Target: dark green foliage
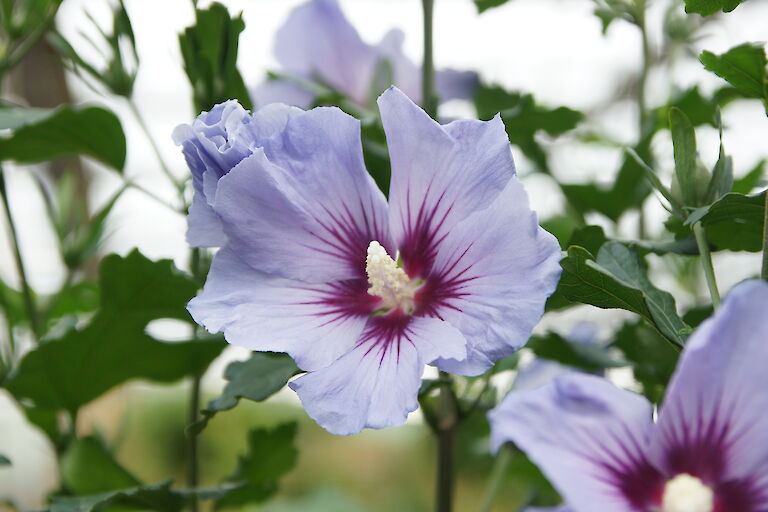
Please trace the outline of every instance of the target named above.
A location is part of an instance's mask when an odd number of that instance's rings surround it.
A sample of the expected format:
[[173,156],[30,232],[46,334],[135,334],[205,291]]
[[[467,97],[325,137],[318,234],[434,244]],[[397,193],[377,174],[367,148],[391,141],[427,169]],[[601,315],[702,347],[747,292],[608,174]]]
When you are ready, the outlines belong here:
[[742,94],[746,97],[760,99],[765,103],[768,110],[768,92],[766,70],[767,61],[764,43],[746,43],[733,48],[720,56],[708,51],[701,52],[700,59],[705,68],[727,81]]
[[12,128],[11,136],[0,138],[0,159],[5,160],[14,160],[20,163],[35,163],[60,157],[75,155],[88,155],[121,172],[125,161],[126,151],[125,137],[119,120],[114,114],[100,107],[84,107],[62,106],[56,109],[34,109],[12,108],[0,109],[0,128]]
[[551,360],[570,367],[577,368],[592,372],[596,372],[608,368],[627,366],[626,362],[612,355],[603,348],[598,346],[570,341],[554,333],[549,333],[544,336],[533,336],[526,346],[532,349],[537,357]]
[[206,9],[196,9],[196,24],[186,29],[178,36],[185,70],[193,90],[194,106],[197,112],[210,110],[213,106],[229,99],[236,99],[247,109],[251,109],[252,105],[246,86],[236,66],[237,60],[239,35],[246,28],[240,14],[232,19],[224,5],[214,2]]
[[164,382],[172,382],[201,371],[219,354],[225,344],[219,338],[182,342],[162,342],[144,332],[149,321],[160,319],[190,320],[184,308],[198,288],[192,279],[176,270],[168,259],[154,263],[135,251],[126,257],[111,255],[103,260],[100,270],[101,306],[86,327],[69,331],[60,338],[48,341],[28,353],[23,359],[17,372],[5,385],[16,398],[30,400],[38,407],[73,411],[120,383],[133,378],[142,378]]
[[278,426],[271,430],[263,429],[254,429],[249,432],[248,439],[248,451],[246,455],[240,457],[237,469],[227,480],[228,484],[233,487],[222,495],[217,502],[217,508],[243,505],[249,503],[257,503],[266,500],[276,492],[279,479],[291,470],[295,466],[298,454],[294,444],[297,428],[296,423],[289,423]]
[[288,355],[262,352],[255,352],[247,361],[238,361],[230,363],[225,371],[224,377],[228,381],[221,395],[208,403],[207,408],[202,411],[203,418],[196,423],[190,426],[190,434],[198,434],[216,413],[234,408],[242,397],[256,402],[265,400],[285,386],[289,379],[300,371],[293,361]]
[[477,8],[479,13],[482,13],[489,9],[500,6],[506,4],[509,0],[473,0]]
[[7,457],[3,455],[0,455],[0,467],[13,465],[12,464],[11,460]]
[[644,395],[657,404],[661,402],[668,382],[676,366],[680,352],[668,343],[652,329],[643,323],[627,323],[616,334],[613,346],[618,348],[622,351],[624,358],[632,364],[634,376],[642,386]]
[[648,279],[645,264],[636,249],[617,242],[610,241],[602,245],[596,260],[588,250],[574,245],[568,249],[568,256],[561,261],[563,272],[559,289],[568,300],[592,305],[602,308],[618,308],[636,313],[647,321],[672,343],[679,346],[683,345],[688,326],[678,316],[673,298],[669,293],[659,290]]
[[765,211],[765,192],[753,195],[746,195],[735,193],[728,194],[709,206],[698,210],[693,214],[700,216],[700,220],[706,231],[709,242],[719,249],[757,252],[762,250],[762,242]]
[[62,456],[60,464],[60,469],[64,486],[69,491],[77,495],[99,494],[117,489],[126,489],[141,486],[140,482],[117,462],[104,444],[103,440],[93,436],[87,436],[73,440]]
[[583,113],[562,106],[552,109],[537,104],[532,95],[519,92],[507,91],[499,86],[480,85],[475,95],[475,105],[480,119],[490,119],[499,112],[503,120],[511,143],[518,146],[527,157],[535,163],[539,170],[549,172],[546,155],[535,136],[542,132],[552,136],[558,136],[575,128],[583,118]]
[[112,491],[94,495],[80,496],[53,496],[50,512],[94,512],[98,510],[102,510],[111,505],[119,506],[134,510],[152,510],[160,512],[176,512],[182,509],[184,502],[184,497],[171,489],[171,481],[157,484]]
[[92,40],[82,32],[81,36],[93,47],[101,49],[103,55],[106,62],[102,65],[90,63],[82,58],[69,42],[57,33],[50,34],[48,39],[52,46],[58,50],[71,70],[76,73],[89,84],[97,83],[113,94],[128,98],[132,97],[139,62],[135,38],[130,19],[122,0],[118,0],[112,9],[112,31],[108,32],[101,28],[89,13],[88,17],[103,40],[97,42]]
[[711,15],[719,11],[726,12],[732,12],[743,0],[685,0],[685,11],[688,13],[695,13],[707,16]]

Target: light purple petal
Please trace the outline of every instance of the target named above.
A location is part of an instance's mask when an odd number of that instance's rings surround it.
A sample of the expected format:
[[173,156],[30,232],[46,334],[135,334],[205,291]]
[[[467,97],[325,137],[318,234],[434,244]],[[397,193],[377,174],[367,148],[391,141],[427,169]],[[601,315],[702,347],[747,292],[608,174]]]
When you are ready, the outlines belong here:
[[441,102],[457,99],[463,99],[472,100],[479,84],[479,78],[476,72],[468,71],[459,71],[451,69],[444,69],[436,71],[436,88]]
[[231,248],[254,269],[288,278],[317,283],[348,279],[365,278],[365,258],[368,245],[374,239],[391,250],[392,246],[386,223],[387,207],[385,199],[364,167],[358,121],[335,108],[317,108],[289,120],[280,136],[265,141],[263,151],[258,150],[250,157],[244,160],[220,181],[214,208],[222,220]]
[[514,165],[504,127],[499,116],[488,122],[474,121],[459,121],[443,127],[431,119],[398,89],[391,88],[378,99],[393,168],[390,192],[390,223],[396,243],[410,275],[422,274],[430,269],[439,242],[459,222],[475,211],[488,207],[501,192],[515,172]]
[[259,146],[263,140],[282,130],[288,118],[301,111],[284,105],[272,105],[251,116],[235,99],[214,106],[209,112],[202,112],[191,125],[180,125],[174,130],[173,137],[175,143],[182,146],[184,156],[192,174],[194,193],[192,205],[189,211],[187,241],[192,247],[219,247],[226,241],[218,218],[211,208],[216,192],[219,179],[228,173],[237,164],[252,153],[253,148]]
[[277,31],[274,52],[277,59],[284,69],[291,73],[307,78],[319,78],[330,86],[346,95],[358,103],[365,104],[370,93],[369,88],[376,64],[377,56],[374,48],[362,41],[358,33],[345,17],[336,0],[312,0],[292,10],[285,24]]
[[297,392],[307,413],[321,426],[333,434],[342,435],[354,434],[365,428],[382,428],[403,424],[409,413],[418,407],[417,397],[425,362],[448,353],[458,357],[464,349],[464,340],[460,333],[449,325],[436,319],[422,318],[410,318],[403,316],[399,325],[386,317],[371,318],[355,348],[326,368],[305,375],[290,383],[291,388]]
[[228,342],[251,350],[288,352],[303,370],[313,370],[325,367],[354,347],[362,332],[373,306],[365,281],[312,285],[262,273],[251,268],[230,249],[225,247],[217,253],[203,291],[189,303],[188,308],[194,319],[213,333],[223,331]]
[[[417,65],[406,56],[402,48],[405,36],[401,29],[391,29],[384,37],[377,47],[379,55],[379,59],[385,60],[391,65],[394,83],[405,95],[412,99],[417,104],[421,104],[422,85],[422,74],[421,67]],[[382,86],[378,92],[382,92],[393,84],[381,84]]]
[[429,312],[451,323],[465,335],[469,344],[469,357],[464,361],[442,360],[437,365],[443,370],[465,375],[476,375],[483,372],[497,360],[510,354],[524,345],[543,314],[546,298],[554,292],[561,273],[560,265],[561,249],[555,237],[540,227],[534,212],[530,210],[526,193],[518,180],[514,177],[489,208],[474,213],[452,227],[438,247],[434,265],[427,279],[427,288],[422,298],[428,306]]
[[654,462],[669,474],[688,472],[699,475],[707,481],[722,481],[748,477],[757,474],[756,469],[768,461],[768,353],[768,283],[748,280],[731,291],[713,317],[701,325],[688,341],[675,374],[668,389],[666,399],[660,413],[657,432],[651,452]]
[[567,505],[562,505],[555,507],[529,507],[524,510],[524,512],[576,512],[576,510]]
[[308,108],[313,104],[314,96],[310,91],[286,79],[274,78],[276,79],[267,79],[252,90],[251,95],[255,106],[262,107],[274,103],[281,103],[298,107],[304,109]]
[[581,512],[635,512],[649,509],[657,498],[663,484],[659,473],[649,465],[644,455],[652,427],[651,406],[645,398],[618,388],[601,378],[579,374],[572,374],[560,377],[550,384],[534,390],[510,393],[497,408],[490,413],[492,447],[497,450],[504,442],[511,441],[521,448],[545,474],[574,510]]

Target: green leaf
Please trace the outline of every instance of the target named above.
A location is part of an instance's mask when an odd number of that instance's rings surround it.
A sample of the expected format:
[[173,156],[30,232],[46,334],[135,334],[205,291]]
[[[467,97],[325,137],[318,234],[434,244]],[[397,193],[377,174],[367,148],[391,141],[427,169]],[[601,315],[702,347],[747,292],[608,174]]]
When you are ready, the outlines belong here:
[[735,179],[733,184],[732,191],[741,194],[749,194],[759,185],[765,173],[766,160],[762,159],[746,174],[743,177]]
[[110,505],[125,506],[140,510],[152,510],[162,512],[176,512],[182,510],[185,500],[182,494],[171,489],[171,481],[158,484],[131,488],[102,493],[93,495],[72,497],[68,496],[54,496],[51,500],[50,512],[94,512],[104,509]]
[[509,0],[473,0],[476,6],[479,13],[482,13],[489,9],[500,6],[506,4]]
[[551,136],[558,136],[575,128],[583,119],[583,113],[564,107],[559,107],[552,109],[538,105],[532,95],[519,92],[509,92],[498,86],[489,86],[481,84],[478,88],[475,95],[475,105],[480,119],[490,119],[499,112],[503,120],[511,143],[517,145],[529,159],[533,161],[542,171],[549,171],[545,153],[535,136],[539,133],[545,133]]
[[219,354],[225,344],[218,338],[181,342],[162,342],[144,332],[149,322],[159,319],[190,320],[184,306],[197,292],[197,286],[191,278],[175,269],[170,260],[150,261],[135,250],[125,258],[113,254],[103,259],[100,270],[101,306],[86,327],[79,330],[71,330],[58,339],[50,340],[31,351],[24,357],[17,372],[7,384],[8,390],[18,399],[31,400],[36,406],[53,409],[75,410],[113,387],[130,379],[141,378],[164,382],[172,382],[201,371]]
[[608,368],[627,366],[626,362],[613,356],[602,347],[570,341],[554,333],[549,333],[544,336],[533,336],[526,346],[532,349],[537,357],[551,360],[570,367],[578,368],[593,372]]
[[743,0],[685,0],[685,11],[688,13],[696,13],[705,16],[709,16],[719,11],[726,12],[732,12]]
[[14,160],[20,163],[34,163],[61,157],[80,154],[90,156],[122,172],[125,161],[126,149],[125,137],[119,119],[111,112],[99,107],[84,107],[62,106],[56,109],[48,110],[47,115],[39,109],[14,108],[1,110],[0,122],[14,127],[10,136],[0,139],[0,154],[3,160]]
[[680,110],[673,107],[669,113],[670,126],[674,150],[675,174],[682,195],[684,206],[698,206],[699,202],[697,175],[697,154],[695,133],[692,125],[685,114]]
[[611,241],[604,243],[598,254],[597,262],[585,248],[574,246],[569,248],[567,257],[560,262],[564,270],[560,284],[561,291],[569,300],[608,309],[623,309],[638,314],[651,324],[671,342],[679,346],[684,344],[684,333],[689,327],[678,317],[672,296],[654,287],[647,278],[646,271],[641,258],[636,249],[628,247],[618,242]]
[[731,49],[720,56],[708,51],[703,51],[700,56],[700,60],[706,69],[714,73],[728,82],[744,95],[751,98],[756,98],[766,101],[768,94],[766,87],[766,66],[767,62],[764,43],[746,43]]
[[762,250],[762,243],[765,209],[765,192],[753,195],[746,195],[735,193],[727,194],[711,205],[702,209],[704,214],[699,213],[702,225],[705,229],[708,241],[717,248],[722,250],[758,252]]
[[295,467],[298,453],[294,443],[298,425],[294,422],[280,425],[271,430],[263,429],[255,429],[250,431],[248,437],[248,454],[240,457],[237,469],[226,481],[237,486],[225,494],[216,504],[216,508],[239,506],[249,503],[262,502],[274,494],[277,490],[279,479]]
[[574,230],[567,246],[581,246],[592,254],[598,254],[599,250],[607,240],[603,228],[599,226],[585,226]]
[[255,352],[247,361],[236,361],[229,364],[224,373],[224,378],[228,381],[221,395],[208,403],[207,408],[201,411],[203,418],[189,427],[191,435],[195,435],[201,431],[216,413],[234,408],[242,397],[257,402],[265,400],[285,386],[290,378],[301,371],[287,354],[281,354],[262,352]]
[[140,482],[119,464],[104,445],[102,440],[92,436],[88,436],[76,439],[71,443],[63,455],[60,462],[60,469],[63,482],[67,489],[77,495],[95,494],[112,491],[116,489],[125,489],[139,486]]
[[663,399],[666,387],[676,366],[679,355],[678,351],[671,346],[655,331],[641,323],[633,323],[624,325],[617,333],[613,345],[621,350],[624,356],[632,365],[635,379],[641,384],[643,393],[654,403],[658,404]]
[[188,28],[179,36],[179,40],[185,71],[192,86],[196,111],[210,110],[215,104],[235,98],[247,109],[252,109],[250,97],[242,77],[236,66],[237,60],[239,35],[246,28],[240,14],[232,19],[224,5],[214,2],[206,9],[196,9],[196,24]]
[[672,341],[677,345],[682,346],[689,327],[678,315],[674,299],[672,295],[655,287],[648,278],[644,261],[634,248],[630,248],[620,243],[611,241],[603,245],[597,257],[598,264],[624,283],[642,291],[652,318],[652,322],[666,338]]
[[6,456],[2,455],[0,455],[0,467],[13,465],[10,459]]

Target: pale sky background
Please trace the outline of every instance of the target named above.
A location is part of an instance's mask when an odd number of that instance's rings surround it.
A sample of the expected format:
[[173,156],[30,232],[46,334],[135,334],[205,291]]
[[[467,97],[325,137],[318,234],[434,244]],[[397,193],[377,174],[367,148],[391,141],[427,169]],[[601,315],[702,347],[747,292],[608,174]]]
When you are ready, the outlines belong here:
[[[640,66],[639,35],[634,27],[617,21],[604,37],[589,0],[516,0],[478,16],[471,0],[436,0],[435,57],[437,66],[477,70],[485,81],[534,93],[541,103],[587,110],[611,93],[617,81]],[[187,172],[181,153],[171,142],[172,128],[193,118],[189,86],[181,66],[177,34],[194,21],[190,0],[125,0],[138,42],[141,66],[136,85],[136,99],[167,160],[180,177]],[[185,220],[137,192],[130,191],[120,200],[112,217],[106,250],[125,254],[136,246],[150,258],[171,258],[183,267],[188,251],[184,240]],[[40,506],[42,493],[51,486],[53,458],[41,436],[27,427],[0,391],[0,452],[12,456],[14,469],[0,480],[0,497],[12,491],[25,507]],[[44,221],[44,210],[27,169],[8,166],[7,179],[16,218],[20,220],[21,242],[33,287],[43,293],[56,290],[64,275],[64,268],[57,259],[55,241]],[[276,63],[271,52],[273,34],[293,7],[303,2],[295,0],[223,0],[232,12],[242,10],[247,27],[240,40],[239,65],[247,84],[254,87]],[[367,42],[376,43],[390,28],[399,27],[406,33],[405,52],[416,61],[421,61],[421,9],[419,0],[340,0],[343,9]],[[70,81],[78,100],[106,105],[119,114],[128,138],[126,174],[170,201],[175,197],[160,172],[144,137],[122,101],[96,95],[75,78]],[[746,172],[767,151],[768,120],[756,102],[740,101],[725,109],[726,148],[734,156],[737,175]],[[720,53],[742,42],[768,39],[768,1],[752,0],[708,27],[698,47]],[[617,150],[578,147],[563,138],[553,146],[552,166],[557,175],[572,182],[592,178],[609,184],[621,158]],[[76,32],[87,26],[82,12],[85,7],[98,19],[108,23],[110,14],[104,2],[92,0],[66,0],[61,9],[58,26],[76,47],[88,55]],[[562,201],[557,189],[542,176],[522,175],[522,180],[531,195],[531,205],[544,218],[559,211]],[[716,266],[722,291],[758,270],[756,255],[717,255]],[[636,138],[633,106],[629,104],[617,106],[599,118],[600,127],[628,144]],[[680,88],[700,82],[706,92],[722,84],[694,61],[676,71],[673,80]],[[97,206],[120,186],[120,180],[109,171],[93,166]],[[0,278],[9,283],[17,282],[3,221],[0,225]],[[711,166],[717,154],[717,133],[710,128],[698,132],[702,159]],[[663,102],[670,76],[651,75],[648,87],[651,106]],[[670,169],[671,144],[665,134],[656,138],[663,171]],[[554,315],[548,324],[565,333],[575,319],[573,315]],[[655,200],[649,200],[648,208],[653,230],[658,232],[663,215]],[[624,316],[590,309],[587,315],[605,323],[614,323]],[[633,236],[635,219],[628,214],[621,226],[621,235]],[[219,386],[223,362],[211,369],[208,386]],[[655,7],[648,25],[656,29],[663,9]],[[656,284],[673,290],[671,280],[659,275]],[[468,112],[459,105],[453,105],[451,113]],[[659,33],[653,32],[652,41],[658,41]]]

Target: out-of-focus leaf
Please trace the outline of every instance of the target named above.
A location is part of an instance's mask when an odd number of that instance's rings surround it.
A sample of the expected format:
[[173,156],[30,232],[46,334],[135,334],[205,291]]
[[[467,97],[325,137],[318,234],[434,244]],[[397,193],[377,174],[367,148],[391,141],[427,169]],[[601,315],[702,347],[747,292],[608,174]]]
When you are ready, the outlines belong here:
[[685,0],[685,11],[688,13],[696,13],[705,16],[709,16],[719,11],[726,12],[731,12],[744,0]]
[[693,126],[709,125],[716,128],[716,118],[718,107],[718,101],[714,98],[707,98],[702,95],[698,86],[694,86],[677,95],[670,101],[669,105],[662,107],[656,110],[656,129],[669,128],[670,108],[676,108],[684,112]]
[[727,194],[711,205],[693,212],[700,216],[700,221],[705,229],[708,241],[720,250],[759,252],[762,248],[762,243],[765,209],[765,192],[753,195],[746,195],[734,193]]
[[72,442],[63,455],[60,462],[60,469],[63,482],[67,489],[77,495],[84,495],[95,494],[140,486],[140,481],[122,467],[104,445],[102,440],[92,436],[77,438]]
[[475,105],[480,119],[488,119],[499,113],[504,121],[509,138],[511,143],[517,145],[529,159],[533,161],[542,171],[548,171],[546,155],[535,137],[537,133],[543,132],[551,136],[558,136],[576,127],[583,118],[583,114],[567,107],[547,108],[537,104],[532,95],[519,92],[506,91],[501,86],[489,86],[480,84],[475,95]]
[[574,231],[568,243],[568,246],[580,246],[587,250],[592,254],[598,254],[599,250],[607,240],[603,228],[599,226],[590,225],[582,227]]
[[568,243],[574,232],[580,225],[579,221],[571,215],[558,215],[541,221],[541,226],[547,231],[554,235],[558,240],[562,249],[565,250],[570,244]]
[[759,185],[765,173],[766,160],[764,159],[758,162],[749,172],[742,177],[734,180],[732,191],[741,194],[749,194]]
[[8,286],[4,282],[0,281],[0,310],[2,310],[5,320],[13,326],[28,322],[24,305],[24,301],[22,293]]
[[246,455],[240,457],[237,469],[226,481],[237,486],[219,499],[216,505],[216,509],[231,506],[239,506],[249,503],[255,503],[264,501],[276,492],[279,480],[295,466],[298,455],[294,442],[297,429],[296,422],[280,425],[271,430],[263,429],[254,429],[249,432],[248,441],[248,451]]
[[509,0],[473,0],[477,8],[479,13],[482,13],[489,9],[500,6],[506,4]]
[[697,179],[697,154],[695,133],[692,125],[685,114],[680,110],[673,107],[669,113],[670,126],[674,150],[675,172],[676,180],[682,196],[683,204],[687,206],[696,206],[700,205],[699,185]]
[[582,343],[572,342],[554,333],[549,333],[544,336],[533,336],[527,345],[538,357],[551,360],[567,366],[586,370],[592,372],[610,368],[626,366],[626,362],[614,356],[601,347]]
[[86,14],[101,37],[101,41],[94,41],[82,34],[91,45],[99,49],[105,60],[103,65],[90,63],[82,58],[71,44],[60,33],[51,33],[48,38],[49,43],[61,54],[72,71],[76,73],[90,85],[94,82],[99,83],[113,94],[128,98],[132,96],[139,63],[135,37],[130,20],[122,0],[118,0],[112,7],[112,26],[111,31],[104,30],[90,14]]
[[12,465],[12,463],[10,459],[6,456],[2,455],[0,455],[0,467],[4,466],[8,466]]
[[45,320],[49,321],[70,315],[93,312],[98,308],[99,302],[99,289],[97,284],[89,281],[83,281],[67,286],[51,298],[45,312]]
[[679,353],[652,329],[641,323],[633,323],[624,325],[617,333],[613,345],[621,350],[625,358],[632,363],[634,376],[642,386],[644,395],[657,405],[663,398],[665,389],[677,364]]
[[243,79],[236,66],[237,60],[239,35],[245,27],[241,14],[231,19],[226,7],[215,1],[206,9],[196,9],[196,25],[187,28],[178,36],[185,70],[193,90],[194,102],[196,111],[210,110],[215,104],[231,99],[236,99],[247,109],[252,109],[252,103]]
[[600,19],[602,26],[603,34],[605,34],[612,23],[618,20],[623,20],[637,25],[637,13],[634,3],[628,0],[593,0],[595,4],[594,14]]
[[293,360],[286,354],[255,352],[247,361],[237,361],[230,363],[225,371],[224,377],[228,381],[221,395],[217,398],[209,402],[206,409],[202,410],[202,419],[190,426],[190,433],[194,435],[200,432],[216,413],[234,408],[242,397],[254,401],[261,401],[265,400],[285,386],[290,378],[300,372]]
[[569,247],[568,256],[560,262],[564,271],[559,285],[565,297],[572,301],[596,306],[602,308],[617,308],[633,312],[641,316],[674,344],[682,347],[688,326],[679,318],[671,295],[658,289],[648,280],[642,260],[636,249],[628,247],[620,243],[611,241],[603,244],[595,261],[592,255],[584,248],[576,246]]
[[94,512],[102,510],[111,505],[129,507],[133,510],[151,510],[161,512],[176,512],[182,510],[185,500],[182,494],[171,489],[171,481],[158,484],[143,486],[91,495],[74,497],[68,496],[52,496],[51,501],[50,512]]
[[760,99],[768,103],[768,90],[766,86],[766,69],[767,61],[764,43],[746,43],[731,49],[720,56],[708,51],[703,51],[700,56],[700,60],[706,69],[714,73],[733,85],[736,89],[747,97]]
[[115,386],[132,378],[141,378],[164,382],[172,382],[201,371],[220,353],[224,346],[220,338],[171,343],[156,340],[144,332],[150,321],[165,318],[190,321],[184,308],[198,288],[192,279],[175,269],[169,260],[152,262],[135,250],[126,257],[111,255],[104,259],[100,268],[101,306],[87,326],[79,330],[71,330],[61,338],[48,341],[28,353],[21,362],[18,371],[5,385],[18,400],[26,399],[43,408],[74,410]]
[[[40,109],[33,109],[26,118],[25,109],[19,108],[0,110],[13,119],[14,128],[10,136],[0,139],[0,153],[2,160],[14,160],[20,163],[33,163],[60,157],[80,154],[90,156],[112,167],[118,171],[122,171],[126,154],[126,145],[125,138],[120,122],[114,114],[100,107],[83,107],[63,106],[48,111],[44,116]],[[9,114],[9,110],[16,111]],[[26,120],[20,121],[23,116]]]
[[[606,188],[594,183],[561,185],[561,188],[571,204],[583,214],[594,211],[598,212],[615,222],[628,210],[639,207],[649,195],[651,188],[647,182],[645,169],[633,158],[628,153],[624,158],[612,187]],[[650,136],[646,136],[635,148],[636,154],[648,156],[650,151]]]

